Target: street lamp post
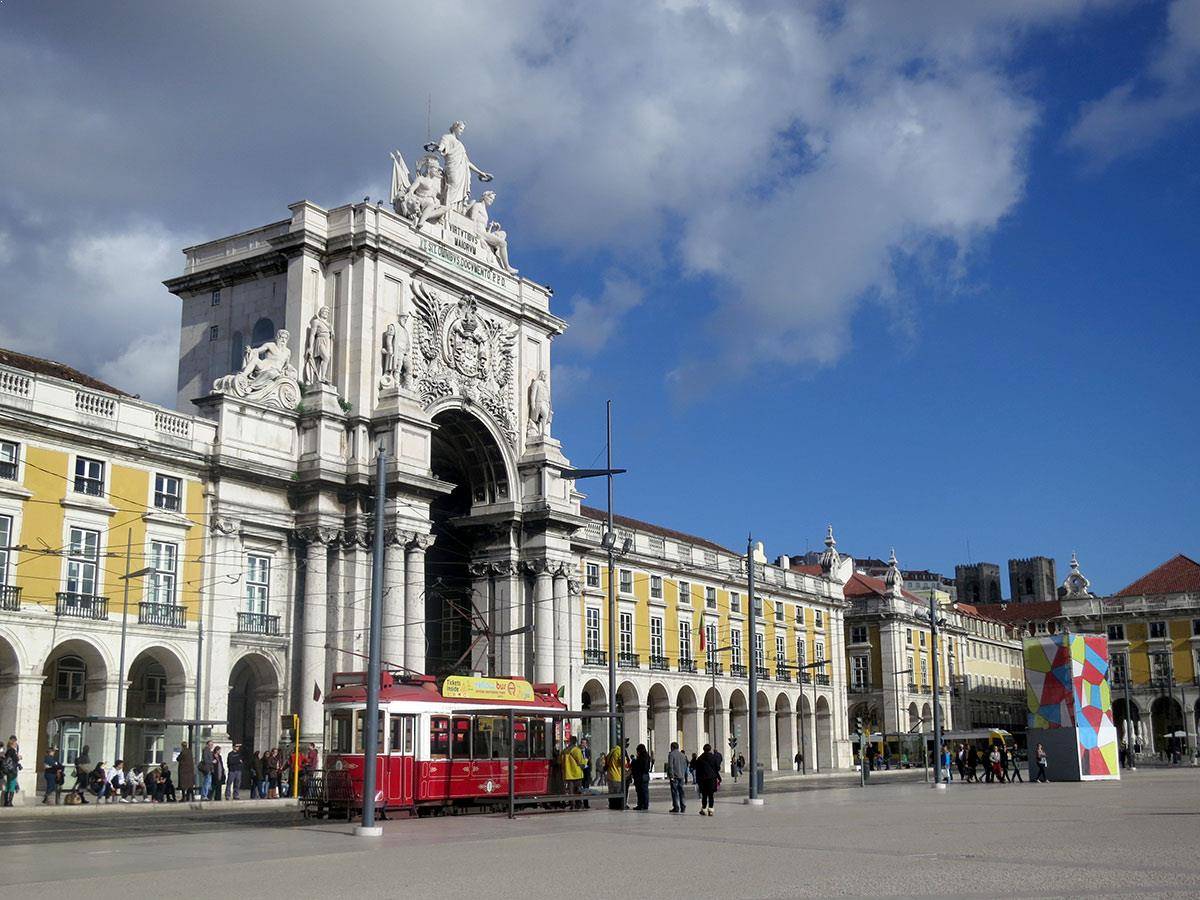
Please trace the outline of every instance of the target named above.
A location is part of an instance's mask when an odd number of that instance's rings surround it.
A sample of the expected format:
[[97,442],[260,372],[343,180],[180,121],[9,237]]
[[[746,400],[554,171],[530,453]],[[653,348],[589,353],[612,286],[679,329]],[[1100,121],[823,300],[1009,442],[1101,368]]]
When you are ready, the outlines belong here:
[[[817,699],[816,684],[816,678],[812,678],[813,690],[813,711],[814,726],[812,736],[814,763],[814,773],[819,772],[819,744],[816,737],[816,703]],[[823,668],[826,664],[826,660],[822,659],[805,665],[796,667],[798,673],[802,673],[806,670],[813,669],[820,667]],[[800,728],[803,734],[803,722]],[[801,685],[801,695],[803,690]],[[803,715],[801,712],[801,717],[803,720]]]
[[938,630],[940,623],[937,614],[937,603],[935,595],[931,593],[929,604],[929,618],[931,633],[931,650],[933,659],[932,672],[934,743],[934,764],[933,768],[934,786],[938,788],[945,788],[941,775],[942,751],[942,724],[939,691],[939,679]]
[[127,544],[125,560],[125,574],[120,578],[124,582],[122,624],[119,655],[118,688],[116,711],[114,762],[124,757],[121,750],[123,733],[125,667],[128,615],[129,581],[134,578],[138,578],[158,573],[154,566],[147,567],[131,572],[130,567],[132,532],[130,528],[127,532]]
[[1131,703],[1129,682],[1130,678],[1130,663],[1129,650],[1126,648],[1124,656],[1124,667],[1123,675],[1125,702],[1125,735],[1127,768],[1131,771],[1136,771],[1135,744],[1134,738],[1131,732]]
[[751,773],[747,801],[749,805],[762,805],[763,800],[757,796],[757,686],[758,658],[756,637],[757,621],[757,605],[755,595],[755,564],[753,538],[748,535],[747,550],[747,576],[749,611],[749,645],[752,664],[749,673],[749,702],[748,706],[749,722],[748,744]]

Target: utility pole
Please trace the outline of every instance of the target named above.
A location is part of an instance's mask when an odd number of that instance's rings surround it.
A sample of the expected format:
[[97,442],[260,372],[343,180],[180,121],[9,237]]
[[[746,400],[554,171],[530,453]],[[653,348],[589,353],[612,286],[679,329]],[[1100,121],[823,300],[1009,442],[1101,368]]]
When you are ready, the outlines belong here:
[[933,771],[935,788],[945,788],[941,776],[942,748],[942,732],[941,709],[939,689],[939,671],[938,626],[936,592],[931,591],[929,603],[929,616],[931,631],[931,650],[933,658],[932,677],[934,732],[934,760]]
[[747,803],[751,805],[763,805],[763,800],[758,796],[757,783],[758,776],[757,753],[757,676],[758,665],[756,631],[757,605],[755,593],[755,566],[753,536],[748,534],[747,553],[747,581],[749,610],[748,621],[749,645],[751,660],[749,675],[749,726],[748,743],[750,771],[749,788]]
[[115,729],[115,746],[113,760],[123,759],[122,746],[124,710],[125,667],[128,615],[129,583],[131,579],[155,574],[158,570],[151,565],[130,573],[132,529],[128,529],[125,559],[125,574],[120,578],[124,583],[122,624],[119,655],[118,690],[116,710],[117,718]]
[[1130,661],[1128,648],[1124,655],[1124,670],[1123,674],[1125,705],[1125,732],[1127,768],[1131,771],[1136,771],[1135,746],[1134,736],[1131,730],[1131,704],[1129,680],[1130,676]]
[[384,573],[384,523],[386,512],[386,452],[381,446],[377,457],[375,487],[376,493],[373,547],[366,709],[367,720],[364,726],[365,753],[362,824],[353,832],[358,836],[382,837],[383,829],[375,824],[375,806],[379,716],[379,692],[381,677],[382,588]]
[[606,403],[606,461],[607,513],[606,520],[607,532],[603,542],[607,544],[607,605],[608,627],[608,683],[609,725],[608,746],[610,754],[617,743],[616,695],[617,631],[615,590],[615,539],[613,507],[612,434],[612,402],[610,398]]

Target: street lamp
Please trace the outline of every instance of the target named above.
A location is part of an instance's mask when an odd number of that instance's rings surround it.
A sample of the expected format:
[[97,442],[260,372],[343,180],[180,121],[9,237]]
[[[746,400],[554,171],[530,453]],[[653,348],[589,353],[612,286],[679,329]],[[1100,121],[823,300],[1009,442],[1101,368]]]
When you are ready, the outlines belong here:
[[125,657],[126,653],[129,585],[131,579],[157,575],[157,567],[151,566],[134,571],[129,571],[131,551],[131,529],[127,534],[126,565],[126,573],[119,578],[124,582],[122,623],[119,656],[118,689],[116,715],[114,762],[124,757],[121,750],[124,709]]
[[[813,716],[814,720],[813,739],[814,772],[819,772],[819,746],[816,736],[816,703],[817,699],[816,686],[816,678],[812,679],[813,687]],[[795,667],[798,672],[816,668],[824,668],[827,664],[827,660],[821,659],[802,666]],[[803,717],[801,713],[801,741],[803,745]],[[806,761],[807,754],[804,754],[805,769],[804,774],[806,774]],[[801,686],[801,695],[803,690]]]

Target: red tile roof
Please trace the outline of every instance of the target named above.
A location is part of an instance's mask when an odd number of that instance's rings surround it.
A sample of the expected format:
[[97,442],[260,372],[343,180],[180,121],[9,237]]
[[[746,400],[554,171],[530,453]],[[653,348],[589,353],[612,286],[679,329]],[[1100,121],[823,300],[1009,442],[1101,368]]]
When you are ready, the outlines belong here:
[[[999,604],[976,604],[973,608],[980,617],[1008,624],[1042,621],[1061,615],[1062,611],[1061,601],[1056,600],[1036,602]],[[959,607],[970,605],[959,603]]]
[[1116,593],[1114,596],[1156,595],[1189,592],[1200,592],[1200,564],[1186,556],[1180,554],[1156,568]]
[[[656,535],[666,538],[720,552],[741,555],[709,540],[628,517],[614,514],[614,525]],[[607,513],[603,510],[586,506],[581,506],[581,514],[593,520],[603,522],[607,522]]]
[[794,563],[790,565],[790,570],[795,572],[819,577],[825,575],[820,564],[800,564]]
[[[884,581],[855,571],[844,586],[844,594],[847,599],[856,599],[874,597],[888,597],[890,593]],[[903,589],[902,594],[905,599],[917,604],[927,604],[928,601]]]
[[123,396],[131,396],[126,392],[121,390],[60,362],[32,356],[0,347],[0,364],[32,373],[62,379],[95,390]]

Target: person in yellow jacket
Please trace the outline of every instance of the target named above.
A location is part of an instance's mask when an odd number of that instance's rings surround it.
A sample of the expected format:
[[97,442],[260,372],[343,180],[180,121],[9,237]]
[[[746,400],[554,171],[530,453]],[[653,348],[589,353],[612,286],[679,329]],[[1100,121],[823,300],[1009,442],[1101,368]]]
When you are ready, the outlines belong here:
[[624,810],[627,804],[626,765],[626,755],[619,743],[613,745],[605,755],[603,759],[603,766],[609,789],[609,809],[614,810]]
[[[581,794],[584,769],[586,762],[576,736],[571,735],[568,746],[560,755],[560,764],[567,794],[577,796]],[[573,803],[576,809],[586,806],[586,802],[577,800]]]

